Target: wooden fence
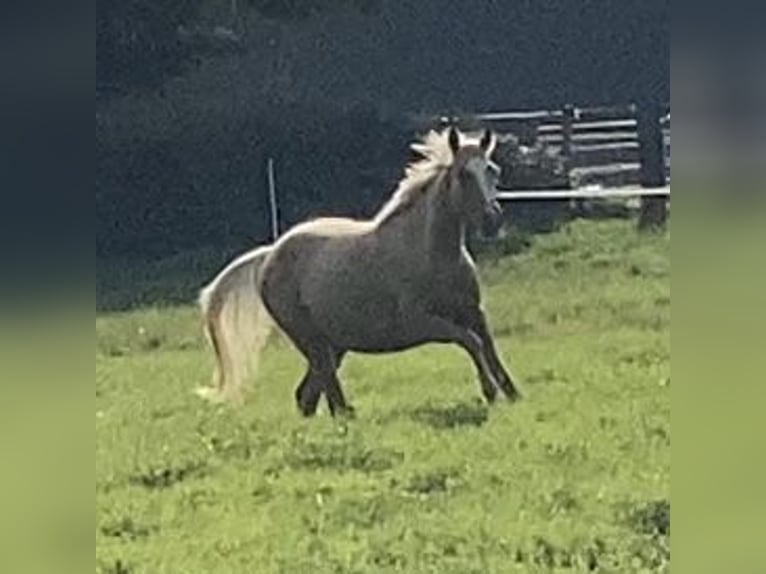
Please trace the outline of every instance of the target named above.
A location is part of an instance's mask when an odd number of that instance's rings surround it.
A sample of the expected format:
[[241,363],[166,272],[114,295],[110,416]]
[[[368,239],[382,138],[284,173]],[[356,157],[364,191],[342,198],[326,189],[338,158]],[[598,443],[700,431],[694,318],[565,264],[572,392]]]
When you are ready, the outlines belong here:
[[[539,110],[477,114],[469,118],[475,122],[491,126],[500,133],[513,133],[529,146],[537,140],[563,155],[570,174],[570,179],[575,186],[591,187],[597,185],[605,188],[640,185],[642,181],[642,162],[647,150],[643,150],[640,134],[642,118],[635,103],[621,106],[582,107],[569,105],[557,110]],[[662,145],[665,180],[669,181],[670,121],[669,106],[662,106],[659,116],[652,120],[659,124],[663,139]]]
[[482,113],[453,118],[440,117],[440,123],[456,123],[467,127],[490,126],[500,134],[513,133],[522,145],[546,145],[563,156],[572,189],[527,189],[501,188],[500,200],[557,200],[620,197],[641,197],[641,207],[638,225],[642,228],[663,227],[666,221],[670,191],[670,104],[638,106],[632,103],[627,105],[586,107],[566,105],[559,109]]

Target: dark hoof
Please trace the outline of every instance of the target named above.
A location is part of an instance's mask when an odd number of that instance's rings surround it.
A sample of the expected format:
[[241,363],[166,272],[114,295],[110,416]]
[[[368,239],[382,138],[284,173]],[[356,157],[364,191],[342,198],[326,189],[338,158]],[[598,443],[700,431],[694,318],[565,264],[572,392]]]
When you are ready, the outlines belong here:
[[353,420],[356,419],[356,409],[350,405],[343,406],[335,409],[331,409],[331,415],[336,418],[341,418],[349,420]]
[[316,413],[316,408],[312,408],[309,406],[298,404],[298,409],[300,413],[303,417],[309,418],[314,416]]
[[301,414],[305,417],[311,417],[315,415],[318,407],[318,400],[300,400],[300,398],[297,402],[297,407]]
[[488,404],[492,404],[496,401],[497,395],[497,389],[494,387],[482,387],[482,392],[485,399]]
[[516,388],[513,384],[510,379],[505,379],[500,381],[499,385],[501,390],[510,402],[515,402],[522,399],[522,395]]

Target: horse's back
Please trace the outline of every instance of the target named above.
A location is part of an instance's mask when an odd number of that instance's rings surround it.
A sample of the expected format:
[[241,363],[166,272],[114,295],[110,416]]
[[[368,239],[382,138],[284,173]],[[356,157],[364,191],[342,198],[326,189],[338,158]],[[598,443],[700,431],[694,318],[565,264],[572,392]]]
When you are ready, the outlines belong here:
[[290,277],[299,277],[305,275],[316,259],[328,243],[341,244],[356,240],[371,228],[368,222],[344,218],[319,218],[296,225],[287,232],[274,244],[271,252],[263,268],[263,275],[265,279],[270,275],[279,277],[276,281],[283,282]]
[[323,217],[304,222],[297,225],[287,232],[279,242],[290,241],[293,237],[316,238],[326,238],[357,236],[370,232],[373,227],[373,223],[369,221],[337,217]]

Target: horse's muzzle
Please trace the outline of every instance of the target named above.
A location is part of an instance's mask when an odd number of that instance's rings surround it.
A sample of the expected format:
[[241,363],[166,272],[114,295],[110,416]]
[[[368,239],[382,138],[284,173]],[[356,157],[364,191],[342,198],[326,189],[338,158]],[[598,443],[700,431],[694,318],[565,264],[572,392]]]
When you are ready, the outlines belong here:
[[497,200],[493,200],[486,205],[485,207],[482,224],[482,231],[485,236],[490,237],[496,235],[503,223],[503,213],[502,208]]

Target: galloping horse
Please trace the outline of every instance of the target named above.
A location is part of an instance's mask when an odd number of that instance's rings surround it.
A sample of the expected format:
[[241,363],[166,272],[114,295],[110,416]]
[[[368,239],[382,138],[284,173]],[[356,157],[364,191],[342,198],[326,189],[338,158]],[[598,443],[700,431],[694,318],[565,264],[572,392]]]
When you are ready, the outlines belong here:
[[457,344],[468,353],[477,370],[483,396],[492,403],[500,389],[511,401],[521,397],[497,354],[482,308],[475,266],[465,246],[465,227],[499,223],[501,212],[495,193],[500,170],[490,159],[496,139],[488,130],[473,140],[453,127],[439,133],[433,131],[411,147],[423,157],[410,165],[392,197],[371,221],[324,217],[296,225],[272,245],[256,248],[233,261],[201,292],[200,300],[206,331],[218,361],[216,386],[200,389],[199,395],[218,400],[241,400],[242,380],[251,370],[274,320],[308,362],[307,370],[294,395],[303,415],[313,415],[323,392],[333,415],[350,411],[336,373],[347,351],[370,353],[396,352],[430,342]]

